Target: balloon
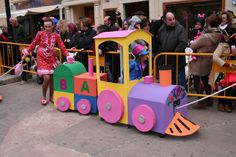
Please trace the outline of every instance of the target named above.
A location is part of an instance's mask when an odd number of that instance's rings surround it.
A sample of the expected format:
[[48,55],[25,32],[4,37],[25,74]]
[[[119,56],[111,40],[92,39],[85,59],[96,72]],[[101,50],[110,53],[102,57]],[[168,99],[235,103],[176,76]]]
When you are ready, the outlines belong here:
[[30,62],[30,58],[28,57],[26,57],[25,60],[28,64]]

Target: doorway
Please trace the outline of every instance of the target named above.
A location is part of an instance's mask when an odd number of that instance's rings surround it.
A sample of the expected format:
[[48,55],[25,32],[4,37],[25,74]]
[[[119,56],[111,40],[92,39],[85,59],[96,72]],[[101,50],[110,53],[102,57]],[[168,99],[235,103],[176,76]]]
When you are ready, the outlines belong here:
[[131,18],[135,13],[135,12],[139,11],[143,11],[145,13],[145,17],[146,15],[148,20],[149,18],[149,1],[146,1],[142,2],[128,3],[124,4],[126,14],[126,18]]

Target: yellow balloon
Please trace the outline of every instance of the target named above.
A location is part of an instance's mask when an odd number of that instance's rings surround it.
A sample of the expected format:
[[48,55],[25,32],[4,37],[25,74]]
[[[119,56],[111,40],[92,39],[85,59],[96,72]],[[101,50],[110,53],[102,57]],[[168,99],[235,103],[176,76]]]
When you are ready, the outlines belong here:
[[30,58],[28,57],[26,57],[25,60],[27,63],[30,62]]

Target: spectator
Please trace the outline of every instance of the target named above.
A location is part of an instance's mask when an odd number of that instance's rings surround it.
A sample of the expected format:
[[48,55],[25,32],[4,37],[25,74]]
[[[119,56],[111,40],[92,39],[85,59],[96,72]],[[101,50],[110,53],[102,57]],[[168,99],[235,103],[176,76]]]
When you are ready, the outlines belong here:
[[122,28],[122,24],[121,13],[118,11],[115,12],[116,19],[116,23],[117,23],[119,28]]
[[[23,70],[30,70],[31,66],[31,62],[33,61],[33,57],[27,57],[23,60],[22,64],[23,66]],[[27,81],[30,75],[23,71],[21,75],[21,80],[20,85],[22,85],[26,83],[27,83]]]
[[12,25],[12,32],[13,30],[12,35],[12,41],[18,43],[27,43],[25,31],[24,33],[24,29],[22,25],[18,23],[17,19],[15,17],[11,17],[9,20],[11,25]]
[[[106,52],[113,51],[117,51],[117,44],[114,42],[110,41],[106,41],[99,45],[99,55],[105,55],[105,69],[108,76],[108,80],[109,82],[113,82],[114,80],[115,75],[113,74],[111,68],[112,70],[112,64],[115,64],[111,61],[115,61],[112,58],[112,54],[105,54]],[[108,32],[109,31],[109,27],[106,25],[100,25],[97,29],[97,34],[105,32]],[[120,63],[116,64],[119,65],[119,64]],[[118,72],[117,70],[116,72]]]
[[0,33],[0,41],[4,41],[7,42],[9,41],[7,32],[6,27],[3,26]]
[[[2,52],[2,55],[5,65],[9,65],[9,60],[8,56],[9,58],[8,51],[8,46],[3,44],[1,44],[0,47],[1,51],[2,50],[1,54]],[[6,29],[7,28],[3,26],[0,30],[1,31],[0,34],[0,41],[8,42],[9,41],[8,38],[8,34]],[[4,67],[4,71],[6,72],[10,69],[5,68]]]
[[128,30],[129,26],[129,20],[131,19],[127,18],[129,19],[125,19],[123,22],[122,26],[122,30]]
[[140,28],[148,32],[150,32],[150,23],[147,19],[143,19],[140,24]]
[[67,21],[65,20],[59,20],[58,25],[56,26],[59,31],[59,33],[61,37],[62,40],[64,41],[66,37],[68,32],[67,31]]
[[[28,43],[26,39],[26,35],[24,31],[24,29],[22,25],[18,23],[17,19],[14,17],[10,17],[9,21],[12,26],[12,35],[10,41],[18,43]],[[12,53],[13,52],[14,59],[13,64],[17,64],[20,61],[21,57],[20,57],[21,55],[19,50],[19,46],[15,46],[14,45]]]
[[[220,31],[218,27],[220,22],[220,17],[216,14],[211,14],[206,20],[208,28],[208,31],[203,34],[198,38],[191,43],[190,47],[193,51],[195,53],[211,53],[215,50],[221,39],[221,35]],[[210,56],[197,56],[197,60],[192,60],[190,64],[190,72],[193,76],[194,83],[194,87],[198,95],[199,94],[203,94],[203,89],[202,91],[201,82],[204,86],[204,89],[208,95],[211,94],[211,87],[208,83],[209,79],[209,75],[211,71],[212,65],[212,57]],[[211,107],[213,102],[212,99],[207,99],[206,101],[202,102],[200,102],[194,106],[193,107],[193,108],[198,109],[204,109],[206,105]]]
[[139,29],[141,28],[140,23],[141,23],[141,19],[137,16],[132,16],[132,17],[129,21],[130,25],[128,29],[128,30],[132,30]]
[[162,15],[161,18],[159,20],[153,21],[151,23],[151,33],[153,34],[152,41],[152,48],[153,54],[157,53],[158,49],[157,48],[157,35],[159,31],[160,28],[164,22],[163,17]]
[[196,40],[202,33],[203,29],[203,25],[200,23],[202,22],[196,21],[194,25],[194,28],[190,31],[189,31],[188,35],[189,33],[189,37],[188,38],[191,43],[192,40]]
[[[94,41],[93,37],[96,36],[96,31],[92,28],[91,23],[91,19],[89,18],[84,18],[80,20],[80,26],[81,32],[76,34],[74,38],[76,39],[75,40],[74,46],[77,48],[75,49],[91,50],[93,49]],[[88,54],[86,53],[77,53],[76,58],[76,60],[78,60],[84,64],[87,69],[88,67]],[[78,56],[79,54],[79,58]]]
[[73,23],[69,23],[67,26],[67,30],[65,36],[64,35],[64,40],[63,40],[65,45],[67,49],[69,49],[73,47],[76,41],[75,40],[76,35],[78,31],[77,26]]
[[221,17],[221,22],[219,26],[220,29],[223,30],[227,27],[231,27],[231,24],[232,18],[230,14],[231,13],[226,12],[222,12]]
[[[158,37],[158,41],[157,41],[159,52],[179,52],[184,53],[185,49],[187,46],[187,34],[183,26],[178,23],[175,19],[175,16],[172,12],[168,11],[163,15],[164,23],[159,30]],[[172,64],[172,83],[181,85],[185,88],[185,57],[178,57],[178,74],[176,74],[176,67],[177,65],[175,56],[168,56],[167,60],[168,64]],[[164,64],[164,58],[159,58],[158,65]],[[178,76],[178,82],[176,82],[176,76]]]
[[109,31],[118,31],[119,28],[116,26],[115,25],[113,21],[112,20],[111,16],[105,16],[104,19],[104,25],[107,25],[109,27]]
[[[213,57],[213,61],[217,63],[219,65],[223,67],[229,68],[229,71],[236,68],[236,65],[231,63],[227,60],[222,59],[221,56],[223,54],[229,54],[236,53],[236,47],[235,49],[236,43],[236,29],[234,28],[226,27],[224,31],[223,29],[224,40],[221,42],[220,42],[218,46],[214,52]],[[218,105],[217,109],[222,112],[227,112],[231,113],[233,109],[232,104],[232,100],[226,99],[219,99]],[[226,95],[228,96],[232,96],[233,92],[232,88],[226,90]],[[222,81],[221,82],[221,86],[224,87],[230,85],[229,82],[225,82],[224,80]],[[220,93],[220,95],[224,95],[224,93]],[[233,83],[232,81],[231,83]]]

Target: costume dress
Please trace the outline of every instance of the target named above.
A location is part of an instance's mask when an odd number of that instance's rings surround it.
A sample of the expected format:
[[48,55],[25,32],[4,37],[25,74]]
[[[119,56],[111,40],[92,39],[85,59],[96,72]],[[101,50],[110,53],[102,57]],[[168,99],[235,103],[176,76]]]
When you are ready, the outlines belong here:
[[66,57],[68,54],[68,53],[61,38],[59,34],[55,32],[51,33],[46,31],[39,31],[36,36],[35,38],[27,50],[29,51],[27,52],[32,52],[38,44],[38,47],[36,48],[37,58],[37,71],[38,75],[51,74],[55,73],[54,72],[54,70],[57,65],[57,57],[55,52],[54,51],[54,45],[55,47],[56,43]]

